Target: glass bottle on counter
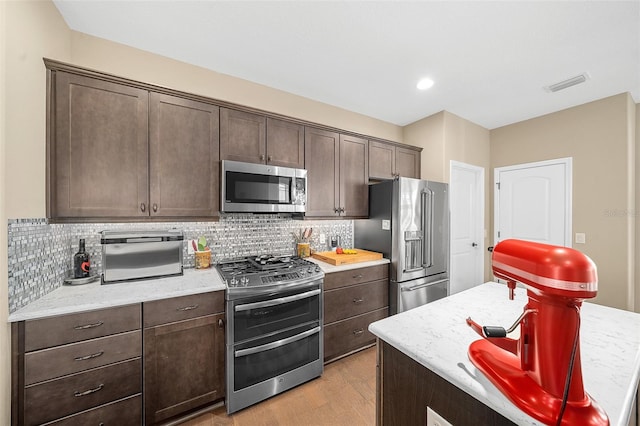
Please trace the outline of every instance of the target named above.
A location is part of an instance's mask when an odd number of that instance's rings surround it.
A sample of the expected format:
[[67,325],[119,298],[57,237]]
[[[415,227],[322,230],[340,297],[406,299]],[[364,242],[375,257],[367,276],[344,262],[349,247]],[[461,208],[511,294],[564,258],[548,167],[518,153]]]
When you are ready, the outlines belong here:
[[85,249],[85,240],[80,238],[79,243],[79,251],[75,254],[73,259],[74,265],[74,278],[84,278],[89,276],[90,272],[90,263],[89,256]]

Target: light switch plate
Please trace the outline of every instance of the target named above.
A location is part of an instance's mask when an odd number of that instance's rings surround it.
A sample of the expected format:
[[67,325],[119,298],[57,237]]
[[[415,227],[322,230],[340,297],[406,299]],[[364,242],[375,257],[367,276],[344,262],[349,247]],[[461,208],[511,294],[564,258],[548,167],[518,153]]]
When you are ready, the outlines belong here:
[[390,230],[390,220],[382,220],[382,230]]
[[427,418],[426,425],[429,426],[453,426],[441,416],[429,407],[427,407]]
[[584,233],[576,233],[575,236],[575,243],[578,244],[585,244],[586,242],[586,234]]
[[326,244],[326,235],[323,233],[322,232],[319,236],[319,240],[320,244]]

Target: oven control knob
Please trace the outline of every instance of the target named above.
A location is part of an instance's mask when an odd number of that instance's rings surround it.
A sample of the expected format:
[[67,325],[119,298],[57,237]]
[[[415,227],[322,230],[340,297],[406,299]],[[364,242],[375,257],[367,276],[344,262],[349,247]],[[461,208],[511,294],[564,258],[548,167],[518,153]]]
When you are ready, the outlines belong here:
[[310,275],[312,273],[314,272],[314,268],[313,267],[309,267],[307,271]]
[[250,280],[246,277],[241,277],[240,280],[240,284],[243,286],[247,286],[249,281]]
[[301,276],[305,276],[306,274],[306,272],[303,268],[298,271],[298,272]]
[[238,284],[238,280],[234,277],[233,276],[230,280],[230,285],[233,286],[237,285]]

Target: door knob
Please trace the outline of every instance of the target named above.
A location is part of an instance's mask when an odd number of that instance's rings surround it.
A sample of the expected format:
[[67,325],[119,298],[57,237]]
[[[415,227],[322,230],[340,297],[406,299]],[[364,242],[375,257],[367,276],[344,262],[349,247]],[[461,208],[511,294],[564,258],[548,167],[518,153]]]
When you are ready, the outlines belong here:
[[472,247],[476,247],[479,245],[477,243],[473,242],[472,245]]

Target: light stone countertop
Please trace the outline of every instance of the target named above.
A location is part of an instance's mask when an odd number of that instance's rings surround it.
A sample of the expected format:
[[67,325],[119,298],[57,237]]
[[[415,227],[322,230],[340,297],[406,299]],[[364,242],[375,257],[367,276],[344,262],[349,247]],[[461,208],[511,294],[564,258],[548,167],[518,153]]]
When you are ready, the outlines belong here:
[[337,272],[355,269],[378,265],[390,263],[389,259],[383,258],[379,260],[370,261],[354,263],[336,266],[331,264],[312,257],[306,258],[306,259],[320,266],[324,273],[328,273]]
[[[368,329],[381,339],[518,425],[537,425],[541,424],[511,403],[468,359],[467,351],[470,343],[480,338],[464,321],[469,316],[481,325],[510,326],[522,312],[527,301],[526,290],[517,287],[514,301],[508,301],[508,291],[505,285],[490,282],[371,324]],[[581,353],[583,377],[585,391],[590,394],[607,413],[612,425],[627,426],[634,401],[640,373],[640,314],[584,302],[581,311]]]
[[30,304],[9,315],[8,321],[13,322],[112,307],[117,306],[214,291],[225,291],[226,287],[215,268],[205,269],[185,269],[183,276],[178,276],[101,285],[100,280],[85,285],[63,285]]

